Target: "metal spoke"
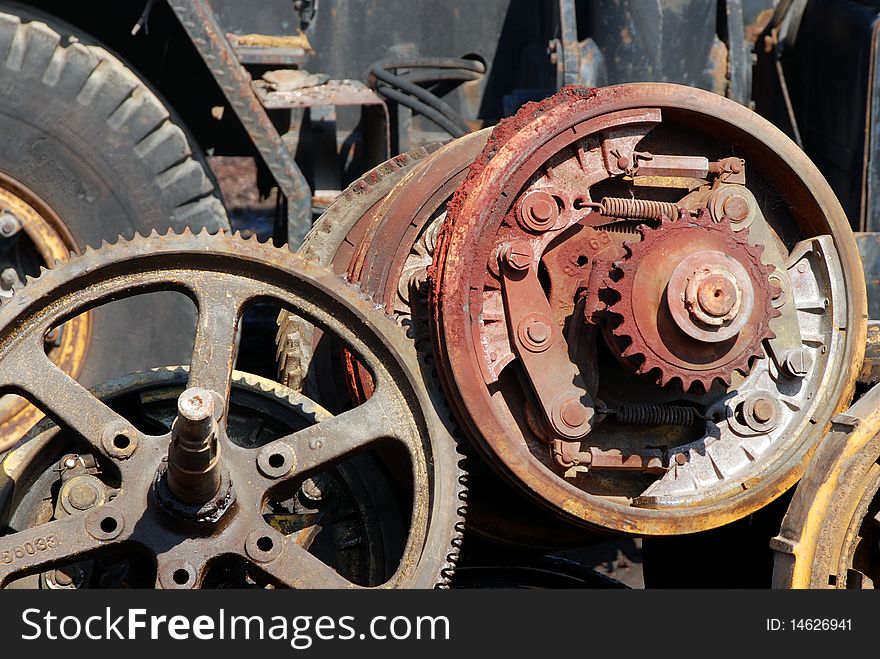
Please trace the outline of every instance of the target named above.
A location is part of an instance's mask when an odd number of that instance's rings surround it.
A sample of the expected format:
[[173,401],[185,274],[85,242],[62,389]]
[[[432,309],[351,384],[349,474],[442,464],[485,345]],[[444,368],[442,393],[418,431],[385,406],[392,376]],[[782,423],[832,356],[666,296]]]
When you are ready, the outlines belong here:
[[396,439],[406,444],[406,433],[402,432],[400,416],[394,413],[399,405],[377,390],[367,402],[349,411],[271,442],[259,450],[258,465],[262,473],[271,479],[278,481],[308,474],[336,463],[353,454],[358,452],[383,439]]
[[129,422],[98,399],[82,385],[56,365],[40,350],[20,350],[5,359],[3,364],[4,380],[15,384],[16,388],[22,390],[42,412],[79,435],[97,451],[108,457],[114,457],[105,444],[117,435],[126,435],[132,438],[140,434]]
[[199,313],[189,380],[189,387],[200,387],[214,392],[220,395],[224,402],[228,400],[231,380],[237,349],[237,334],[240,317],[246,297],[239,292],[233,292],[224,287],[213,287],[209,284],[203,284],[195,289]]
[[0,587],[4,587],[13,578],[29,574],[84,558],[109,545],[119,543],[127,537],[119,511],[114,508],[104,506],[83,514],[66,517],[8,535],[0,537]]
[[291,588],[300,589],[354,589],[360,587],[342,576],[330,566],[324,563],[310,553],[303,547],[288,539],[283,545],[283,549],[275,559],[264,563],[254,564],[261,570],[282,584]]

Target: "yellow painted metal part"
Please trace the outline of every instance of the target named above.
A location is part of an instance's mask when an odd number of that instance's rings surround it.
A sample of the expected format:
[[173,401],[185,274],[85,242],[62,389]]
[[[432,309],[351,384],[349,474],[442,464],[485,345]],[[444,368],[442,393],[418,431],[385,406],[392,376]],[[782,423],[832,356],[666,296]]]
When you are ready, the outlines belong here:
[[[75,241],[60,218],[31,193],[18,183],[0,174],[0,208],[10,212],[22,223],[22,229],[44,264],[51,267],[55,262],[67,260],[71,253],[78,253]],[[74,378],[78,375],[84,362],[91,334],[91,315],[86,313],[65,323],[58,345],[51,348],[48,353],[51,360]],[[20,397],[13,395],[0,396],[0,452],[16,442],[44,416],[41,411]]]
[[880,385],[876,385],[846,412],[835,417],[830,430],[811,461],[783,521],[780,534],[770,543],[775,552],[773,586],[780,588],[819,588],[844,586],[846,557],[842,555],[855,526],[860,523],[866,495],[873,495],[871,483],[877,483],[878,459],[880,455]]

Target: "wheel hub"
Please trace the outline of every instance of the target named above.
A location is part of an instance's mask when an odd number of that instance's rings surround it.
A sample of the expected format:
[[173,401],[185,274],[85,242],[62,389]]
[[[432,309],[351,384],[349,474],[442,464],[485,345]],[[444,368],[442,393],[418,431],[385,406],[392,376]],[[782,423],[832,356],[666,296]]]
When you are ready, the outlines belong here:
[[[399,329],[331,274],[273,247],[222,235],[141,237],[78,257],[78,265],[48,271],[17,294],[17,305],[0,308],[0,393],[15,389],[36,403],[94,457],[83,475],[105,474],[112,488],[105,504],[78,511],[89,497],[78,485],[66,515],[21,531],[28,537],[39,533],[48,549],[0,565],[0,585],[60,565],[79,562],[97,553],[134,549],[150,556],[158,587],[198,588],[217,565],[236,560],[261,582],[292,587],[350,588],[357,585],[306,550],[306,528],[285,536],[266,520],[266,501],[287,500],[304,481],[370,452],[389,452],[409,465],[411,500],[409,535],[394,571],[379,583],[386,587],[432,587],[446,583],[461,514],[457,489],[461,475],[454,446],[418,383],[417,364],[395,348]],[[199,316],[187,390],[178,399],[172,424],[151,430],[108,406],[61,371],[38,347],[45,328],[77,311],[130,295],[144,288],[186,290],[198,304]],[[376,390],[365,404],[311,426],[261,442],[232,442],[229,429],[233,411],[230,394],[239,320],[248,302],[273,299],[306,316],[347,343],[373,375]],[[0,537],[0,553],[13,555],[23,536],[13,533]],[[324,498],[326,489],[310,487],[310,498]],[[448,546],[450,551],[437,555],[437,546]],[[247,483],[233,492],[231,483]]]

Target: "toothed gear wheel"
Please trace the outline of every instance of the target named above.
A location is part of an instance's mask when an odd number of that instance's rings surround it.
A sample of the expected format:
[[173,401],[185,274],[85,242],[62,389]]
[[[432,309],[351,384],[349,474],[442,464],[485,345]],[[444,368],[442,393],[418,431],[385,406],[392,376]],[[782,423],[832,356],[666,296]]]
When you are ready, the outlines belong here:
[[[412,344],[395,322],[333,273],[283,249],[237,236],[186,232],[180,235],[138,237],[86,252],[28,281],[0,311],[0,394],[15,392],[37,403],[46,415],[81,439],[80,451],[93,454],[102,470],[118,474],[119,491],[112,503],[113,533],[96,530],[94,510],[75,513],[39,527],[58,540],[57,551],[32,555],[13,564],[0,564],[0,587],[19,576],[103,552],[125,551],[130,546],[156,558],[157,587],[198,588],[211,567],[223,557],[236,557],[266,583],[299,588],[348,588],[355,585],[268,526],[261,512],[267,496],[364,452],[386,457],[386,446],[397,447],[388,468],[408,463],[402,472],[395,472],[411,489],[413,503],[407,541],[395,573],[381,586],[387,588],[427,588],[447,586],[456,561],[463,522],[464,475],[456,445],[424,385]],[[235,498],[235,516],[195,532],[182,502],[148,495],[164,473],[162,466],[169,462],[170,435],[152,435],[107,406],[48,359],[41,348],[47,330],[66,319],[107,302],[134,296],[144,291],[181,291],[196,302],[199,315],[187,387],[210,391],[219,406],[215,427],[220,465]],[[247,305],[272,300],[350,346],[373,375],[376,390],[364,404],[252,450],[233,445],[227,434],[230,383],[235,360],[239,321]],[[0,517],[0,553],[11,553],[29,531],[17,531]],[[262,533],[255,546],[243,539]],[[185,571],[185,582],[173,575]]]
[[771,266],[762,264],[763,245],[749,245],[747,230],[733,231],[728,217],[714,223],[706,209],[701,209],[695,218],[682,209],[678,220],[664,220],[655,228],[644,226],[640,229],[641,241],[626,244],[628,256],[615,263],[616,276],[607,286],[619,297],[609,308],[617,321],[606,335],[611,345],[638,374],[658,373],[657,383],[664,387],[677,380],[686,392],[697,382],[708,392],[715,379],[729,386],[733,371],[748,375],[752,359],[764,357],[762,341],[775,337],[768,323],[780,313],[772,306]]

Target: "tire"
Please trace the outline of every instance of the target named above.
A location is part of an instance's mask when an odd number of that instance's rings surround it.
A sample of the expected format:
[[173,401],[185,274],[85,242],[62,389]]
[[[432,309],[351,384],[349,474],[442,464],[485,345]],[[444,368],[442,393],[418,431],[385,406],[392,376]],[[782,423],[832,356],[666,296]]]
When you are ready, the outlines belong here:
[[[0,149],[0,171],[32,192],[65,224],[76,251],[137,233],[172,230],[229,229],[228,217],[201,155],[157,94],[117,57],[68,24],[18,5],[0,4]],[[116,303],[95,312],[87,352],[78,379],[88,386],[149,367],[189,363],[196,313],[193,303],[173,293],[147,295]],[[179,328],[172,339],[152,333],[160,326]],[[160,323],[139,323],[142,317],[160,319]]]

